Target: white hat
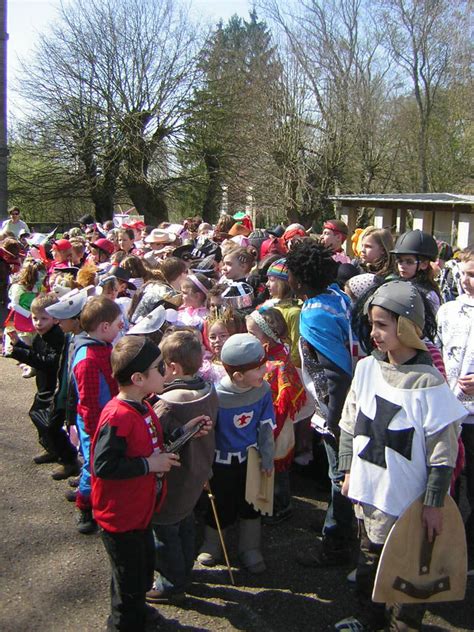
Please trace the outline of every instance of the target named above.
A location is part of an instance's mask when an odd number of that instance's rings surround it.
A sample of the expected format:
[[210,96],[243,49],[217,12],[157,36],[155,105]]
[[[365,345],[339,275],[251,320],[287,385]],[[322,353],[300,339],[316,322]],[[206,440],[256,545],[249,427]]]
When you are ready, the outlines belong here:
[[145,238],[144,241],[146,243],[156,243],[165,245],[174,242],[177,238],[176,234],[169,232],[165,230],[156,228],[151,231],[150,235]]
[[151,334],[159,330],[165,321],[171,322],[175,322],[176,318],[176,310],[169,309],[165,309],[163,305],[159,305],[147,315],[139,319],[137,323],[128,330],[127,335],[142,335]]

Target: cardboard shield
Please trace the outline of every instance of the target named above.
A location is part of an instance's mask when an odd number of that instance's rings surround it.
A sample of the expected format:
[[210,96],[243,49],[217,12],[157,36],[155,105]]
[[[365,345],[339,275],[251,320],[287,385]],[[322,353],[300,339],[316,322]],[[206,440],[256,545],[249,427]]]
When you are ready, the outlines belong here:
[[270,477],[261,471],[261,460],[258,451],[255,447],[248,448],[245,500],[250,504],[258,511],[266,515],[273,515],[274,476],[274,469]]
[[446,496],[443,511],[443,524],[442,533],[434,538],[434,542],[429,543],[422,522],[422,498],[417,499],[394,524],[384,545],[378,567],[372,597],[372,601],[390,604],[397,603],[426,603],[462,600],[465,594],[467,573],[467,552],[464,525],[459,511],[454,501],[450,496]]

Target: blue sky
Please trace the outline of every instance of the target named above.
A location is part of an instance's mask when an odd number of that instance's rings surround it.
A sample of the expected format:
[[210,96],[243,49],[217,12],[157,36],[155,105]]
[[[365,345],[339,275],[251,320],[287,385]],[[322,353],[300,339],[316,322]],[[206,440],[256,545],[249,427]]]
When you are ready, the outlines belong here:
[[[60,4],[60,0],[8,0],[7,14],[9,39],[8,44],[8,78],[10,86],[14,81],[18,68],[18,58],[27,58],[39,34],[46,31],[50,23],[54,21],[57,9]],[[243,17],[247,17],[249,8],[253,5],[251,0],[191,0],[191,4],[196,14],[205,19],[216,22],[221,18],[225,20],[235,13]],[[10,106],[14,105],[10,101]]]

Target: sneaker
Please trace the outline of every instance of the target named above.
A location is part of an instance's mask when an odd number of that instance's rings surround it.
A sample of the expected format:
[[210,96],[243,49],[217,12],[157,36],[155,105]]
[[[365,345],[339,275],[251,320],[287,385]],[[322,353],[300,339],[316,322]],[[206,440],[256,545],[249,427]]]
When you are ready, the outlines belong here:
[[340,632],[362,632],[369,629],[355,617],[350,617],[345,619],[344,619],[335,624],[334,629]]
[[84,534],[90,534],[94,533],[97,529],[97,522],[93,519],[92,510],[88,509],[89,510],[81,510],[80,512],[79,519],[77,525],[77,529],[79,533]]
[[33,457],[33,460],[35,464],[39,464],[56,463],[57,461],[57,457],[50,453],[46,451],[45,451]]
[[51,475],[54,480],[64,480],[70,477],[79,473],[81,468],[79,463],[76,459],[76,461],[72,463],[66,463],[62,464],[57,468],[53,471]]
[[151,590],[146,593],[146,600],[148,603],[159,604],[176,604],[182,602],[185,598],[185,593],[182,591],[175,591],[177,592],[159,590],[154,586]]
[[31,378],[36,376],[36,371],[34,368],[27,366],[22,370],[22,378]]
[[289,507],[281,510],[275,513],[271,516],[262,516],[262,523],[265,525],[276,525],[289,519],[292,517],[292,509]]
[[70,489],[65,492],[65,497],[68,502],[76,502],[77,494],[77,489]]

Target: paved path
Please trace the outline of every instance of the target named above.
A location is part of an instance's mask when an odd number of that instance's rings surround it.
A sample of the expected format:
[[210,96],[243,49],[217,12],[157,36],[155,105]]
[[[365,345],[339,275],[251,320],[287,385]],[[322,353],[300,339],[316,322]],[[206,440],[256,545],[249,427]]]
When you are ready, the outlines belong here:
[[[67,482],[55,482],[49,477],[53,466],[32,464],[32,457],[38,450],[34,430],[27,413],[34,391],[34,380],[22,379],[14,361],[0,357],[0,495],[1,535],[0,566],[0,631],[7,632],[92,632],[103,631],[108,608],[109,567],[99,536],[81,536],[75,532],[74,507],[63,498]],[[268,571],[257,579],[238,569],[235,573],[237,587],[230,586],[225,568],[210,570],[196,568],[189,596],[183,608],[163,607],[161,611],[167,620],[164,630],[200,630],[219,631],[244,630],[252,632],[289,632],[329,630],[334,622],[351,614],[354,605],[352,589],[345,579],[346,572],[339,569],[321,571],[302,569],[294,561],[295,552],[308,549],[314,541],[314,535],[308,528],[309,523],[323,515],[324,501],[314,491],[314,480],[295,476],[293,480],[295,515],[290,522],[263,530]],[[474,630],[474,579],[470,579],[466,601],[462,603],[436,606],[425,617],[426,630]]]

